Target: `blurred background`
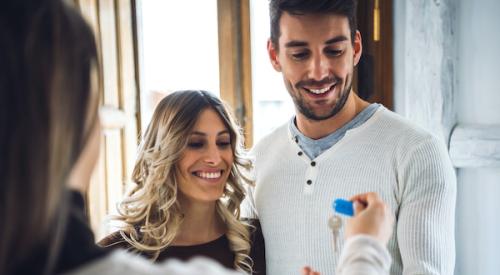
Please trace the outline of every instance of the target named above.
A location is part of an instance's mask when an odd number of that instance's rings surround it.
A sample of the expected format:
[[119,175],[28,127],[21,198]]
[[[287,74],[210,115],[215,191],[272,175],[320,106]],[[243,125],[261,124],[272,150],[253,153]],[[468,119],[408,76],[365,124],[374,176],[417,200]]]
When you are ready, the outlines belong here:
[[[266,42],[269,35],[269,20],[266,0],[66,0],[75,4],[92,26],[97,36],[104,79],[101,114],[105,130],[99,163],[87,198],[92,225],[98,239],[111,231],[112,227],[106,218],[116,212],[116,206],[130,185],[130,176],[140,135],[144,132],[157,102],[171,91],[186,89],[204,89],[218,95],[230,105],[242,126],[248,148],[268,133],[291,118],[294,112],[293,104],[284,87],[281,76],[273,70],[267,57]],[[456,274],[499,274],[500,217],[496,212],[500,207],[500,94],[498,67],[500,60],[500,0],[408,0],[404,1],[382,0],[360,0],[358,8],[358,26],[363,38],[363,54],[355,76],[354,90],[362,97],[372,102],[378,102],[406,117],[440,137],[447,146],[458,175],[458,189],[456,219]]]

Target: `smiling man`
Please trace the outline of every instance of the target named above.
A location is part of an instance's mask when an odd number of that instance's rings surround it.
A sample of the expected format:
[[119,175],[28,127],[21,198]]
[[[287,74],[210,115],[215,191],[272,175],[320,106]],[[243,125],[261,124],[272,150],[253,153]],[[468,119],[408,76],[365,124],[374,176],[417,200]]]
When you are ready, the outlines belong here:
[[255,156],[256,186],[248,191],[248,197],[242,211],[244,216],[260,219],[265,239],[267,268],[268,274],[295,274],[302,266],[309,265],[324,274],[334,274],[336,262],[332,244],[333,237],[327,226],[331,203],[334,198],[346,198],[361,192],[377,192],[393,211],[397,221],[388,248],[393,258],[391,274],[452,274],[454,269],[454,211],[456,195],[456,182],[455,175],[444,144],[430,134],[377,103],[371,104],[359,98],[352,88],[354,67],[358,64],[362,51],[361,34],[356,29],[356,0],[270,0],[271,34],[267,47],[273,68],[282,74],[285,85],[295,105],[296,113],[287,124],[280,127],[259,142],[252,151]]

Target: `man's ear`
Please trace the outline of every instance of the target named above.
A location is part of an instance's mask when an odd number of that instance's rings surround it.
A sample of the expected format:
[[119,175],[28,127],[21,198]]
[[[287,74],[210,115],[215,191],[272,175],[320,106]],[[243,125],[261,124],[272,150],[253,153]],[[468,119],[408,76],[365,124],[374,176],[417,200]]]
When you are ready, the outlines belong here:
[[267,47],[268,53],[271,63],[273,67],[276,71],[281,72],[281,66],[277,57],[278,53],[274,46],[274,45],[270,39],[268,39],[267,43]]
[[354,66],[356,66],[359,62],[360,58],[362,54],[362,40],[360,32],[357,30],[355,34],[353,46],[354,50]]

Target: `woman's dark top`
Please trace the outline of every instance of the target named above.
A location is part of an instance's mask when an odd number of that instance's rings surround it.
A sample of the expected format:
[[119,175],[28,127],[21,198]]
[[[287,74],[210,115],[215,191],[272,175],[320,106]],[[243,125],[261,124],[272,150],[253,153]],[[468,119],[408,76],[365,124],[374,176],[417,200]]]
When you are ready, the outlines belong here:
[[[84,205],[84,200],[81,194],[75,191],[70,191],[70,210],[62,245],[58,255],[53,273],[56,274],[63,273],[72,270],[92,261],[108,255],[109,249],[104,249],[96,245],[93,234],[88,225],[88,220],[85,214]],[[49,248],[48,244],[41,244],[38,248],[33,251],[29,257],[17,264],[12,274],[40,274],[44,271],[48,258]]]
[[[204,256],[213,259],[228,268],[235,269],[234,262],[235,257],[234,253],[230,250],[229,241],[226,235],[222,235],[222,236],[212,241],[202,244],[187,246],[170,246],[161,252],[160,253],[156,261],[160,262],[172,258],[183,260],[188,260],[196,256]],[[263,236],[258,221],[251,221],[255,229],[251,237],[252,239],[252,247],[250,255],[254,263],[253,268],[254,274],[266,274],[265,269],[265,252]],[[135,252],[131,245],[124,240],[119,232],[116,232],[102,239],[98,244],[108,248],[120,248],[130,250]],[[142,256],[151,257],[151,254],[144,252],[139,252]]]

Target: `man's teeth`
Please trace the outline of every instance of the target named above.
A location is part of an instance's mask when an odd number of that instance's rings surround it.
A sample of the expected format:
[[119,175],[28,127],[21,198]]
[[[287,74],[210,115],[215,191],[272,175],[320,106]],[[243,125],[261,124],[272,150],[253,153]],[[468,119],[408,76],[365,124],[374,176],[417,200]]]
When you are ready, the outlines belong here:
[[307,89],[311,92],[315,94],[322,94],[328,91],[329,89],[330,91],[331,86],[327,86],[329,87],[326,87],[322,89]]
[[222,172],[223,171],[218,171],[220,172],[197,172],[196,175],[201,178],[212,179],[219,178],[221,176]]

